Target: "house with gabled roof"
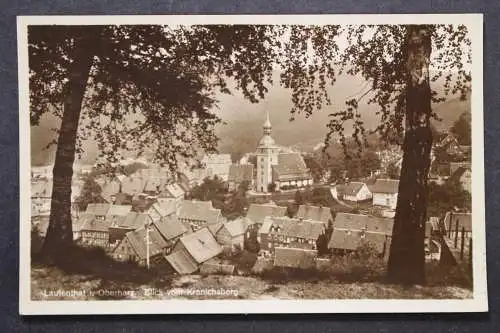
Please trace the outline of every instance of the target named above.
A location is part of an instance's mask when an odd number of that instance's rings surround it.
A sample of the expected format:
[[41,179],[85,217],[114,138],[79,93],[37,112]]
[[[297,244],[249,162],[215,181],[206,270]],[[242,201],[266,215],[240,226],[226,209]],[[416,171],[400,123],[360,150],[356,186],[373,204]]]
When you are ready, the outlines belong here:
[[389,179],[377,179],[374,185],[372,185],[370,189],[372,193],[373,197],[373,206],[381,206],[390,208],[395,209],[397,204],[397,200],[399,189],[399,180]]
[[93,215],[98,220],[103,220],[106,218],[109,208],[110,210],[111,205],[106,203],[89,203],[87,206],[85,213]]
[[326,227],[323,221],[306,220],[298,218],[280,217],[266,217],[264,223],[259,231],[259,238],[260,246],[262,251],[273,252],[275,247],[281,247],[302,248],[316,250],[318,238],[326,233]]
[[350,182],[343,185],[342,190],[342,199],[348,201],[356,202],[360,202],[372,199],[372,193],[366,184],[362,182]]
[[368,243],[382,256],[388,254],[394,220],[389,218],[384,218],[371,216],[360,214],[343,213],[339,212],[336,215],[331,236],[329,241],[328,248],[334,250],[341,250],[345,252],[353,251],[362,245]]
[[152,222],[151,218],[148,214],[144,213],[134,212],[130,212],[125,216],[116,216],[108,218],[109,224],[109,240],[112,245],[122,240],[125,235],[129,232],[140,228]]
[[94,214],[90,218],[86,219],[80,230],[80,243],[87,246],[107,248],[109,245],[109,228],[110,224],[109,220],[97,218]]
[[201,228],[194,232],[183,236],[178,240],[170,254],[165,257],[167,260],[177,273],[182,274],[190,274],[198,270],[199,266],[205,262],[221,254],[223,249],[221,245],[217,243],[215,238],[208,228]]
[[234,220],[223,223],[218,229],[215,233],[216,240],[220,244],[225,248],[230,250],[234,250],[239,247],[240,250],[242,250],[244,246],[244,239],[246,227],[245,223],[245,219],[239,218]]
[[125,205],[111,204],[106,214],[108,216],[125,216],[131,212],[132,210],[132,206],[130,205]]
[[309,219],[309,220],[320,221],[324,222],[326,226],[334,221],[332,216],[330,207],[311,206],[307,204],[305,205],[300,205],[297,212],[295,217],[306,220]]
[[347,213],[343,212],[337,212],[333,225],[334,229],[357,230],[363,230],[384,233],[391,236],[394,222],[394,219],[390,218],[385,218],[360,214]]
[[228,181],[228,177],[230,172],[230,167],[232,163],[231,156],[230,154],[207,154],[202,158],[202,162],[207,173],[207,177],[212,177],[216,176],[224,181]]
[[389,251],[391,237],[384,233],[371,231],[361,230],[339,229],[334,229],[327,247],[332,250],[341,250],[345,252],[349,252],[354,251],[364,244],[368,244],[374,248],[381,256],[385,256]]
[[[147,262],[148,252],[150,261],[153,265],[163,261],[165,255],[169,254],[179,238],[189,231],[175,216],[171,215],[161,220],[153,222],[149,225],[145,225],[135,230],[127,232],[124,238],[117,244],[111,255],[117,260],[124,261],[132,261],[137,262],[140,266],[145,266]],[[146,242],[149,237],[149,250]]]
[[157,198],[155,203],[148,209],[147,214],[155,221],[172,214],[176,213],[178,208],[178,204],[176,200],[172,198]]
[[178,214],[179,219],[184,223],[191,226],[192,230],[195,231],[201,228],[205,227],[209,225],[218,223],[221,216],[221,210],[213,208],[211,201],[183,200],[180,208]]

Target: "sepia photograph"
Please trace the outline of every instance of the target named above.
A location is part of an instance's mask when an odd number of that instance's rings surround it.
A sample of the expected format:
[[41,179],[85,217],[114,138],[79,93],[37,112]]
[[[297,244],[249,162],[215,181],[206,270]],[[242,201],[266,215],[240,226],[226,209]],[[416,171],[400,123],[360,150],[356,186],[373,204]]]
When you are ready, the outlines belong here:
[[263,313],[418,312],[487,312],[484,188],[482,60],[482,14],[399,15],[36,16],[18,16],[20,172],[20,314]]

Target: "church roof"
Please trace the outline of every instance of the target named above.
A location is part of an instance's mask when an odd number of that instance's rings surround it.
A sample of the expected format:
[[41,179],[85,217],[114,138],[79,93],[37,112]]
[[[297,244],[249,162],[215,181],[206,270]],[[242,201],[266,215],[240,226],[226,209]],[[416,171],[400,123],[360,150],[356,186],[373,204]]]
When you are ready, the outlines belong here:
[[273,170],[278,181],[287,181],[291,180],[309,178],[310,174],[304,161],[302,157],[299,153],[282,153],[278,155],[278,165],[273,166]]
[[275,142],[273,138],[269,135],[264,135],[260,141],[259,144],[259,146],[275,146]]
[[251,164],[233,164],[230,166],[229,173],[229,181],[235,182],[238,183],[242,182],[246,180],[251,181],[253,177],[253,165]]

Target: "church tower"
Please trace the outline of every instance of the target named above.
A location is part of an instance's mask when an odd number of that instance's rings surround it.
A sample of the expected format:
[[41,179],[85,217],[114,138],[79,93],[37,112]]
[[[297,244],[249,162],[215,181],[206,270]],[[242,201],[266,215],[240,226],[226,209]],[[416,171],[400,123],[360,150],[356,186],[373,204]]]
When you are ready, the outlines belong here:
[[272,128],[268,110],[266,120],[263,126],[263,136],[258,145],[256,154],[257,162],[256,179],[255,183],[257,192],[269,192],[268,187],[273,181],[272,166],[278,164],[278,155],[279,149],[276,145],[274,140],[271,136]]

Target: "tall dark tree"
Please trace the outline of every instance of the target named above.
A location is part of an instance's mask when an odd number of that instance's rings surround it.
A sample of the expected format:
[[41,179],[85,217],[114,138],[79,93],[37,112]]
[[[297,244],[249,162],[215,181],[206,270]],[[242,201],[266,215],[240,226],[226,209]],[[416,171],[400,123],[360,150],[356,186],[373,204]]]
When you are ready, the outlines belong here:
[[[390,143],[400,144],[403,137],[403,159],[398,198],[388,270],[389,281],[404,284],[420,284],[425,282],[424,265],[424,229],[428,199],[428,176],[432,143],[430,119],[435,116],[430,105],[446,100],[444,96],[431,89],[431,83],[443,78],[439,84],[444,86],[444,95],[458,93],[463,97],[470,87],[471,74],[464,64],[471,61],[471,51],[467,28],[461,25],[432,26],[424,25],[384,25],[374,26],[361,25],[342,27],[306,27],[291,29],[287,53],[288,69],[282,75],[282,83],[292,90],[293,116],[302,112],[307,116],[331,102],[325,87],[334,83],[336,75],[361,75],[367,82],[364,89],[356,96],[345,101],[345,107],[333,113],[327,126],[329,130],[325,140],[325,148],[337,136],[347,154],[349,141],[355,141],[360,148],[367,145],[367,135],[371,132],[379,133]],[[364,100],[369,104],[376,104],[381,121],[373,131],[366,128],[359,104]],[[337,36],[342,35],[347,37],[347,43],[341,48],[336,38],[331,39],[332,35]],[[345,127],[353,127],[352,140],[346,137]],[[304,57],[305,52],[315,59]],[[432,77],[429,71],[433,64]]]
[[453,124],[450,130],[456,137],[459,144],[464,145],[471,145],[471,115],[467,112],[463,112],[460,116]]
[[111,165],[119,160],[122,151],[153,152],[153,159],[175,170],[185,161],[199,160],[199,150],[214,152],[218,143],[213,127],[221,121],[212,111],[215,104],[214,93],[230,93],[226,80],[231,77],[245,97],[254,102],[263,97],[266,90],[264,83],[270,81],[273,55],[265,50],[266,28],[262,26],[196,26],[173,28],[162,26],[32,26],[28,28],[30,81],[30,103],[31,125],[37,125],[44,113],[51,112],[62,119],[58,139],[53,174],[54,183],[49,226],[43,252],[48,257],[57,258],[72,242],[72,228],[70,207],[72,168],[76,155],[82,153],[82,141],[90,136],[99,144],[99,164]]

